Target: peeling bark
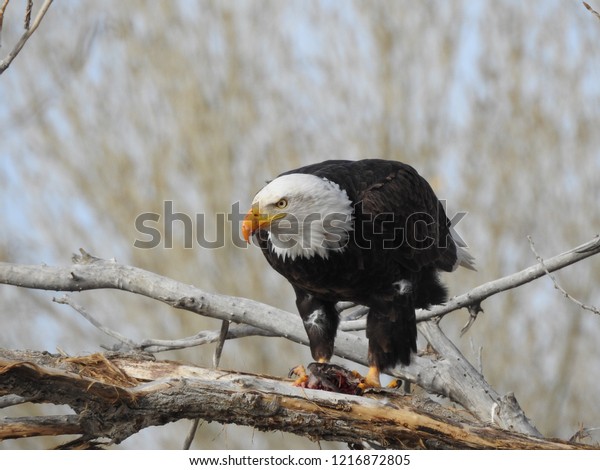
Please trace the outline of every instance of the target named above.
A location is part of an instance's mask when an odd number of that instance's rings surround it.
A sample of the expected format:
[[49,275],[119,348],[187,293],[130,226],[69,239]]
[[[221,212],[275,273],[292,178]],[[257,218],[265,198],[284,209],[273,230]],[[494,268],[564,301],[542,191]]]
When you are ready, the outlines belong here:
[[0,350],[0,393],[20,395],[35,403],[68,404],[76,414],[57,417],[31,417],[4,419],[0,421],[0,439],[40,435],[82,434],[75,444],[118,443],[145,427],[160,425],[181,419],[200,419],[251,426],[263,430],[279,430],[305,436],[313,440],[343,441],[358,447],[365,442],[390,449],[414,448],[477,449],[567,449],[589,448],[584,445],[532,437],[479,424],[465,413],[447,409],[428,401],[390,391],[372,392],[360,397],[294,387],[290,381],[270,377],[196,367],[169,361],[158,361],[149,355],[101,354],[79,357],[67,357],[31,351]]

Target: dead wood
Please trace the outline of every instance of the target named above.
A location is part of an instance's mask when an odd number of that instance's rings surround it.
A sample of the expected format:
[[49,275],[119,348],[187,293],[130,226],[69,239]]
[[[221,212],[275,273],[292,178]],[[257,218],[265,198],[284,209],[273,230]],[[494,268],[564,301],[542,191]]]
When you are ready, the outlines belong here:
[[285,431],[305,436],[313,440],[343,441],[357,447],[366,443],[391,449],[569,449],[590,448],[584,445],[538,438],[479,424],[466,413],[412,396],[405,396],[396,391],[380,391],[357,396],[294,387],[290,380],[228,371],[202,368],[169,361],[158,361],[150,355],[130,355],[113,353],[76,357],[68,357],[41,352],[0,350],[0,395],[15,394],[36,403],[67,404],[73,409],[74,415],[47,417],[25,417],[0,420],[0,439],[47,435],[81,435],[74,443],[80,447],[84,441],[89,445],[118,443],[147,426],[155,426],[182,419],[199,419],[250,426],[267,431]]

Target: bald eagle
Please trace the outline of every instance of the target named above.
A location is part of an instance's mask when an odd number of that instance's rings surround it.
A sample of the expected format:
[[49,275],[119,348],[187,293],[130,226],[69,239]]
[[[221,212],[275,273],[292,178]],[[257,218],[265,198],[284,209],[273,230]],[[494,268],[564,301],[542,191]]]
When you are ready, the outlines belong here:
[[269,264],[289,281],[295,290],[297,306],[309,339],[312,356],[317,362],[330,362],[339,320],[336,302],[349,301],[369,307],[366,332],[369,343],[368,353],[369,371],[364,381],[365,386],[380,387],[379,373],[400,363],[409,365],[412,352],[416,352],[416,331],[415,309],[442,303],[447,299],[447,291],[438,278],[438,271],[452,271],[461,266],[474,270],[474,259],[452,236],[449,221],[442,205],[429,184],[409,165],[395,161],[369,159],[357,161],[332,160],[306,166],[280,174],[257,193],[242,225],[242,235],[247,242],[252,238],[261,249]]

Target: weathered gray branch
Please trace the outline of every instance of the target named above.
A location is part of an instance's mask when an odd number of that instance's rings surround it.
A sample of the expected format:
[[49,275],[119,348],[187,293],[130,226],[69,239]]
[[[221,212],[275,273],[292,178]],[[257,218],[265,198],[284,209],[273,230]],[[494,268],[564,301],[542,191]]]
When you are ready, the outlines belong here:
[[[104,288],[115,288],[143,295],[192,312],[236,323],[249,325],[253,328],[287,338],[306,345],[307,338],[298,315],[247,299],[208,293],[194,287],[136,268],[95,258],[83,252],[83,256],[74,257],[75,266],[67,267],[29,266],[0,263],[0,283],[47,290],[74,291]],[[539,432],[531,425],[512,396],[502,397],[493,390],[477,370],[470,365],[435,322],[430,321],[419,324],[421,333],[438,353],[440,358],[416,357],[410,367],[399,367],[392,371],[393,375],[410,380],[430,392],[447,396],[459,403],[484,422],[493,421],[503,428],[539,436]],[[544,265],[537,264],[515,274],[482,285],[463,295],[453,298],[446,305],[419,312],[419,320],[434,319],[465,306],[477,304],[491,295],[519,286],[544,275],[598,253],[600,249],[600,238],[596,237],[591,241],[565,253],[545,260]],[[364,339],[340,330],[336,342],[335,354],[362,364],[367,364],[367,343]],[[364,321],[355,319],[352,323]]]
[[435,307],[428,311],[418,312],[417,319],[421,321],[443,316],[448,313],[470,305],[475,305],[494,295],[520,286],[544,276],[548,272],[554,272],[594,255],[600,253],[600,235],[596,235],[593,239],[564,253],[546,259],[543,264],[538,263],[516,273],[483,284],[462,295],[453,298],[444,305]]
[[[190,348],[219,341],[223,333],[222,330],[216,331],[205,330],[199,332],[193,336],[171,340],[157,339],[145,339],[138,342],[126,337],[115,331],[105,326],[90,314],[86,309],[72,301],[69,295],[64,295],[60,297],[52,299],[57,303],[71,306],[79,314],[102,332],[118,341],[118,343],[112,346],[103,346],[105,349],[113,351],[122,351],[139,350],[151,353],[155,353],[180,349]],[[253,336],[279,336],[275,333],[244,324],[236,324],[228,327],[225,339],[235,339]]]
[[103,437],[110,443],[117,443],[144,428],[186,418],[254,426],[258,429],[288,431],[314,439],[341,441],[359,445],[365,441],[387,448],[508,449],[562,449],[589,448],[584,445],[543,439],[505,431],[473,422],[468,416],[446,410],[435,403],[401,395],[396,392],[381,392],[362,397],[294,387],[290,381],[233,372],[187,366],[169,361],[157,361],[147,357],[96,354],[82,357],[68,357],[28,351],[10,351],[0,349],[0,393],[15,393],[37,402],[68,404],[77,414],[50,418],[17,418],[0,420],[0,438],[20,437],[23,430],[33,435],[81,434],[82,438],[74,442],[87,441],[92,444]]

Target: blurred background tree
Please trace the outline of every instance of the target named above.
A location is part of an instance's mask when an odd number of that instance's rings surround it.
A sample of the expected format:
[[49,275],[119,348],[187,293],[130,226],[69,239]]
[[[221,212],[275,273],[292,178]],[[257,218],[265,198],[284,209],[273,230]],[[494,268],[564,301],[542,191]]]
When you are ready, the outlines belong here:
[[[469,212],[457,228],[478,261],[479,272],[448,275],[451,295],[536,263],[525,236],[532,235],[542,256],[554,254],[584,242],[599,232],[600,170],[600,24],[578,1],[418,2],[247,1],[107,2],[55,2],[37,32],[0,80],[0,259],[8,262],[66,264],[79,246],[100,257],[117,259],[216,292],[248,297],[295,311],[293,292],[285,280],[269,269],[258,249],[233,246],[231,225],[215,214],[228,214],[236,202],[243,211],[265,180],[293,167],[332,158],[381,157],[409,162],[432,182],[440,198],[448,200],[448,213]],[[491,299],[484,304],[485,312],[462,339],[457,335],[468,314],[456,313],[443,321],[444,328],[501,394],[513,390],[527,414],[545,435],[567,438],[583,426],[600,424],[600,383],[600,318],[564,299],[546,278]],[[53,294],[0,286],[1,343],[4,347],[61,350],[71,354],[94,351],[109,340],[67,308],[50,302]],[[104,323],[135,339],[185,337],[203,329],[218,329],[219,323],[123,293],[107,291],[77,294],[77,300]],[[250,338],[226,343],[221,367],[283,376],[292,365],[311,360],[308,349],[280,339]],[[298,437],[206,423],[197,434],[194,448],[317,448],[319,444]],[[591,259],[557,274],[566,291],[589,304],[600,305],[600,260]],[[218,249],[184,248],[183,224],[164,227],[164,201],[173,201],[173,210],[190,215],[204,214],[204,227],[194,227],[210,241],[221,231],[226,244]],[[181,448],[188,422],[145,430],[122,443],[119,448]],[[148,211],[162,215],[156,228],[173,239],[173,248],[135,249],[135,217]],[[23,8],[15,1],[5,11],[1,56],[21,33]],[[160,356],[210,366],[212,345]],[[0,448],[47,448],[65,439],[34,438],[0,443]]]

